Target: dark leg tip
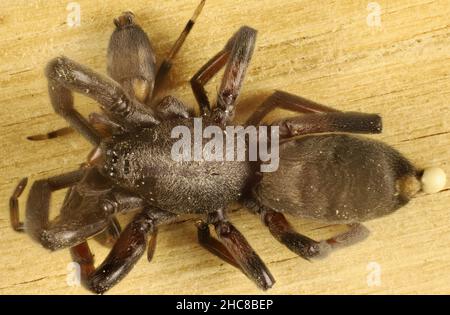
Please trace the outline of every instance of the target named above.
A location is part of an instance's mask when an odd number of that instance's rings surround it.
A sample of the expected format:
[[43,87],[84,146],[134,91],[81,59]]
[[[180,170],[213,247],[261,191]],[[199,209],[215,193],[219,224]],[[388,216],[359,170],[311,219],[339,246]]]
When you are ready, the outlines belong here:
[[318,243],[317,242],[317,246],[315,246],[315,250],[314,252],[309,258],[314,260],[317,259],[317,260],[325,258],[329,255],[332,250],[332,246],[327,242],[326,241],[322,241]]
[[353,245],[362,241],[368,238],[371,232],[363,225],[358,223],[348,225],[350,227],[349,231],[343,233],[331,238],[326,241],[331,247],[332,249],[336,249],[345,247]]
[[21,179],[15,189],[13,194],[13,198],[19,198],[23,191],[27,185],[28,181],[28,178],[26,177]]
[[23,223],[20,222],[19,224],[13,226],[14,231],[17,232],[21,232],[19,233],[25,232],[25,228],[23,224]]
[[109,289],[101,286],[91,285],[89,285],[88,288],[90,291],[94,293],[100,295],[102,295]]
[[92,278],[87,281],[86,286],[89,290],[96,294],[103,294],[111,288],[115,283],[113,283],[101,273],[102,269],[101,268],[96,271],[94,275],[92,275]]
[[258,284],[258,285],[263,291],[267,291],[268,289],[272,288],[276,281],[269,271],[263,271],[262,274],[263,278],[259,279],[261,280]]
[[209,229],[208,224],[201,220],[199,220],[195,222],[195,225],[198,229],[203,230]]
[[26,139],[32,141],[39,141],[46,140],[49,138],[45,135],[34,135],[30,136],[27,136]]
[[[48,62],[45,69],[45,73],[47,77],[48,78],[52,80],[58,80],[61,76],[66,75],[67,75],[67,71],[65,69],[68,63],[68,59],[64,56],[59,56],[54,58]],[[37,140],[43,140],[42,136],[39,136]]]
[[308,260],[313,259],[317,259],[324,258],[328,255],[331,250],[331,245],[324,241],[322,242],[317,242],[305,236],[294,232],[286,233],[280,241],[292,251],[304,259]]
[[47,249],[51,251],[55,251],[64,247],[60,242],[56,236],[52,233],[46,230],[43,230],[40,235],[39,241],[42,246]]

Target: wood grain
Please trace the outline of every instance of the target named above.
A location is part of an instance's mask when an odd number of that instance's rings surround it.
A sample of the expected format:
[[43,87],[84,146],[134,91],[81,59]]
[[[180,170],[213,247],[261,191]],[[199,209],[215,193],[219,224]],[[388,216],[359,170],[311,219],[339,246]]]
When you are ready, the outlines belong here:
[[[230,1],[208,0],[202,14],[176,60],[167,91],[194,106],[195,102],[188,83],[190,78],[200,66],[219,50],[238,27],[247,24],[259,30],[256,49],[239,102],[238,116],[243,119],[275,89],[281,89],[345,110],[381,113],[384,120],[384,134],[375,137],[395,146],[419,166],[441,166],[449,175],[450,121],[449,103],[450,93],[450,8],[448,1],[412,0],[378,1],[381,8],[381,27],[371,27],[367,25],[368,1],[288,1],[254,0]],[[43,69],[48,59],[63,54],[105,74],[105,50],[113,28],[112,19],[128,8],[135,12],[141,25],[150,34],[159,60],[167,52],[197,5],[197,0],[181,1],[95,1],[80,0],[81,26],[69,27],[66,22],[68,1],[2,0],[0,6],[0,114],[1,120],[0,199],[5,211],[0,211],[0,294],[86,294],[84,288],[68,286],[66,280],[71,259],[67,249],[50,253],[24,235],[11,231],[7,208],[9,195],[19,179],[27,175],[34,180],[74,169],[86,158],[90,145],[77,134],[42,142],[27,142],[26,136],[51,130],[67,124],[53,112],[49,103]],[[434,195],[422,195],[393,215],[366,223],[372,234],[365,242],[334,253],[327,259],[310,263],[297,257],[274,240],[258,219],[245,211],[234,212],[230,218],[244,234],[270,268],[277,281],[270,294],[365,293],[450,293],[450,192],[448,184],[446,190]],[[111,290],[109,294],[165,294],[169,293],[190,294],[263,294],[238,271],[199,248],[192,220],[161,229],[156,253],[151,264],[143,258],[125,279]],[[315,238],[332,235],[338,228],[319,228],[319,224],[298,219],[293,221],[298,229]],[[76,101],[82,112],[86,114],[96,108],[94,102],[78,95]],[[381,268],[379,285],[370,281],[374,263]],[[93,244],[98,261],[105,257],[107,249]],[[55,210],[61,203],[62,193],[53,198]],[[218,83],[216,78],[208,87],[212,96]]]

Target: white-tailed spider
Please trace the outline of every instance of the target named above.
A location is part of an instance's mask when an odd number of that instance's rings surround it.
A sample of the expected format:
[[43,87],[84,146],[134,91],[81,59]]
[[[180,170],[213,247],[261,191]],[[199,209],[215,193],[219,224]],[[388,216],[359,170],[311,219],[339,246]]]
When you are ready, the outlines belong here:
[[[94,146],[86,164],[74,171],[34,182],[28,195],[24,224],[19,219],[18,199],[28,180],[21,180],[10,200],[11,224],[16,231],[23,231],[46,248],[53,250],[69,247],[74,261],[80,264],[82,283],[93,292],[102,294],[126,276],[147,248],[149,261],[155,249],[158,226],[171,223],[180,216],[187,214],[197,215],[198,238],[201,245],[211,252],[239,269],[262,289],[271,288],[275,281],[269,270],[244,237],[227,218],[226,209],[232,202],[239,201],[260,217],[275,238],[304,259],[326,256],[333,249],[351,244],[366,237],[369,232],[360,222],[389,214],[404,205],[421,189],[423,171],[416,168],[396,150],[380,142],[352,135],[349,133],[380,133],[382,128],[380,115],[340,111],[285,92],[277,91],[267,98],[248,120],[246,125],[264,125],[263,117],[275,108],[288,109],[303,114],[292,118],[278,120],[269,124],[279,127],[281,142],[279,149],[279,168],[275,172],[259,173],[260,161],[174,161],[171,157],[171,148],[176,139],[171,138],[171,130],[176,126],[193,127],[193,116],[181,101],[169,95],[156,102],[155,92],[167,74],[177,53],[204,5],[203,0],[157,72],[154,52],[146,33],[136,24],[134,14],[126,12],[114,21],[116,26],[110,40],[107,58],[109,79],[65,57],[59,57],[50,61],[46,69],[51,103],[55,111]],[[213,125],[222,128],[233,123],[236,102],[254,49],[257,30],[244,25],[228,41],[191,79],[192,88],[199,105],[204,127]],[[329,239],[316,241],[295,231],[285,218],[284,214],[336,224],[349,224],[349,231]],[[97,268],[86,240],[101,233],[106,234],[114,243],[108,256]],[[72,92],[81,93],[97,101],[103,111],[86,119],[74,108]],[[49,220],[50,199],[53,191],[68,188],[60,214],[53,220]],[[204,85],[224,67],[224,72],[214,106],[209,101]],[[134,219],[122,230],[114,216],[127,211],[135,211]],[[65,128],[49,134],[30,137],[35,140],[66,134],[70,129]],[[217,238],[210,234],[210,225],[214,227]]]

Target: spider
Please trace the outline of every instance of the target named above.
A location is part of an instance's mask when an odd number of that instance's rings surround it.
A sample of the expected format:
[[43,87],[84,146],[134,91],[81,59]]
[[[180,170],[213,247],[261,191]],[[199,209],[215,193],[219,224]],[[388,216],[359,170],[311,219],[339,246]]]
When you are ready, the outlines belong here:
[[[94,146],[86,162],[77,170],[33,182],[27,199],[25,222],[20,222],[18,200],[27,183],[26,178],[19,182],[10,200],[11,225],[17,231],[23,231],[46,248],[55,250],[69,247],[74,261],[80,265],[82,285],[96,293],[104,293],[127,275],[146,249],[149,261],[154,255],[158,227],[170,223],[184,215],[195,215],[199,243],[210,252],[239,269],[260,288],[265,290],[273,286],[275,280],[264,263],[243,236],[227,218],[226,211],[231,202],[240,202],[258,216],[277,240],[304,259],[325,257],[333,250],[365,239],[369,232],[360,222],[389,214],[404,205],[419,191],[439,190],[428,179],[436,169],[419,170],[396,150],[383,143],[349,133],[380,133],[382,128],[380,115],[339,111],[292,94],[275,90],[246,121],[246,126],[265,125],[279,128],[281,142],[279,148],[279,168],[274,172],[261,173],[257,170],[262,161],[174,161],[171,157],[171,148],[175,140],[171,136],[171,130],[178,125],[193,128],[193,113],[187,110],[183,102],[171,96],[155,101],[155,92],[171,67],[173,59],[193,25],[204,4],[203,0],[158,71],[156,71],[154,53],[146,33],[136,24],[134,15],[127,11],[115,20],[116,28],[111,37],[108,50],[108,79],[66,57],[58,57],[49,62],[46,69],[51,103],[55,111]],[[216,126],[222,129],[233,123],[236,102],[255,46],[256,30],[244,25],[228,41],[222,50],[210,59],[190,80],[205,126]],[[348,224],[348,231],[328,239],[316,241],[294,230],[284,214],[336,224]],[[97,268],[86,240],[105,232],[114,242],[110,253]],[[103,114],[91,114],[87,120],[74,108],[72,92],[78,92],[96,100],[103,110]],[[203,86],[224,67],[224,72],[215,104],[211,105]],[[50,199],[53,192],[68,188],[60,213],[54,220],[49,219]],[[268,124],[264,122],[265,116],[275,108],[288,109],[302,114],[292,118],[280,119]],[[123,231],[114,216],[129,211],[137,213]],[[62,135],[67,129],[34,139]],[[216,237],[210,233],[210,226],[214,226]]]

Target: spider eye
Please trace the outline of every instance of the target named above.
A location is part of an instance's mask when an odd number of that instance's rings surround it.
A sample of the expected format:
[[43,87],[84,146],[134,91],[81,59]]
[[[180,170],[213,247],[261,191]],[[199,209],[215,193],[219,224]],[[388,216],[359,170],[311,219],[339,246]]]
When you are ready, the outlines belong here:
[[109,200],[103,200],[101,204],[101,208],[104,212],[108,214],[112,214],[116,211],[117,207],[117,203],[113,202]]

